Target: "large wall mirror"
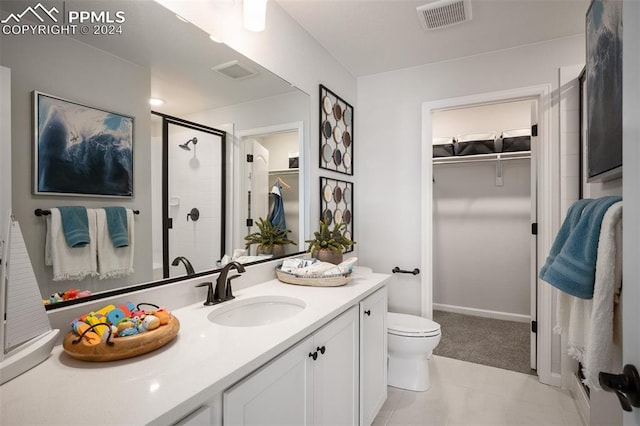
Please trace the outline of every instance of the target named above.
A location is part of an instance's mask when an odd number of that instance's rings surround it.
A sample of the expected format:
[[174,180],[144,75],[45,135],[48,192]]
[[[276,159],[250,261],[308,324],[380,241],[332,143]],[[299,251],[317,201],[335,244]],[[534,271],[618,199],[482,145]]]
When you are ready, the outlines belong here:
[[[255,222],[273,209],[273,187],[279,184],[290,238],[298,243],[287,248],[286,255],[304,250],[304,193],[305,189],[304,146],[308,146],[310,96],[225,45],[213,42],[208,35],[157,3],[156,1],[41,1],[48,10],[123,11],[126,18],[119,33],[109,35],[7,34],[0,35],[0,65],[11,69],[11,158],[1,157],[0,161],[12,163],[11,208],[21,226],[43,299],[68,289],[89,290],[94,298],[149,286],[160,285],[185,278],[188,273],[203,274],[217,270],[224,255],[232,256],[245,248],[244,235],[256,231]],[[33,90],[92,107],[133,117],[133,198],[39,195],[33,194]],[[45,238],[48,218],[34,215],[36,209],[49,209],[61,206],[83,206],[93,209],[114,205],[140,211],[135,217],[134,272],[118,278],[91,277],[76,281],[54,281],[52,267],[45,264]],[[1,19],[24,12],[25,1],[1,1]],[[259,174],[247,160],[260,145],[269,154]],[[150,97],[164,99],[163,105],[149,106]],[[52,304],[50,309],[78,301]],[[246,253],[250,262],[255,250]],[[20,19],[36,19],[25,14]]]

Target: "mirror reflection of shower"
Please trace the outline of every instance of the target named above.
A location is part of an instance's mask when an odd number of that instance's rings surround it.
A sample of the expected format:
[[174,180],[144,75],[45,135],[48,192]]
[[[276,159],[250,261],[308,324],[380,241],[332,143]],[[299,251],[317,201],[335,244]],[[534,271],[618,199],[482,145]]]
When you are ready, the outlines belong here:
[[[153,238],[153,252],[154,276],[161,278],[177,277],[186,273],[184,268],[172,267],[172,261],[178,258],[188,258],[192,267],[186,269],[187,275],[192,269],[196,272],[214,269],[225,250],[225,225],[226,173],[225,156],[226,132],[180,118],[154,113],[159,120],[154,120],[157,135],[161,135],[161,139],[154,144],[152,155],[162,161],[153,162],[160,165],[161,170],[152,171],[152,198],[159,211],[152,225],[154,235],[159,234],[161,238]],[[184,151],[191,152],[185,155]]]
[[195,145],[197,144],[198,140],[196,137],[192,137],[194,138],[187,140],[184,144],[180,144],[179,147],[187,151],[191,151],[191,149],[188,145],[191,143],[193,143],[195,149]]

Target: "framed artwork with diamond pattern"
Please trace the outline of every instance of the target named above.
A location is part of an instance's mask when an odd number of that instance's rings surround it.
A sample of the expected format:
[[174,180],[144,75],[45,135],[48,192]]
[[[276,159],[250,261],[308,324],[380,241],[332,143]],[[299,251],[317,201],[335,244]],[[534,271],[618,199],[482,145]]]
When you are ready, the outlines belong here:
[[319,139],[320,143],[320,162],[319,167],[325,169],[349,175],[353,175],[354,111],[352,106],[330,90],[324,86],[320,84],[320,135]]
[[[347,238],[352,239],[354,234],[353,193],[353,183],[324,177],[320,177],[320,196],[321,218],[332,229],[334,224],[343,222],[347,225],[344,234]],[[354,247],[350,247],[346,252],[352,251]]]

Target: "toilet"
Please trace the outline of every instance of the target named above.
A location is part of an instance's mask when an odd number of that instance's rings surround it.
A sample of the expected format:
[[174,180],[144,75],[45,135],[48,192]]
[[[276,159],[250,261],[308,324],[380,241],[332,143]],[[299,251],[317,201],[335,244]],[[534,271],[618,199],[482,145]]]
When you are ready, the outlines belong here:
[[388,385],[399,388],[415,391],[427,391],[430,387],[429,370],[428,361],[431,357],[433,351],[440,341],[441,333],[440,325],[432,320],[418,316],[389,312],[387,317],[388,327]]

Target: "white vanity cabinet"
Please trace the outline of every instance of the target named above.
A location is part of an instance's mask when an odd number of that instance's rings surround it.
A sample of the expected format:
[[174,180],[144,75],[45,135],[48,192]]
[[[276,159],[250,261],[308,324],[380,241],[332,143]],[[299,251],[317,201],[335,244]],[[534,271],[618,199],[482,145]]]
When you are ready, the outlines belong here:
[[387,289],[384,287],[360,302],[360,417],[360,425],[371,425],[387,397]]
[[358,307],[353,307],[254,373],[224,392],[223,397],[223,425],[263,424],[278,425],[314,425],[338,424],[342,425],[357,424],[359,419],[359,374]]

